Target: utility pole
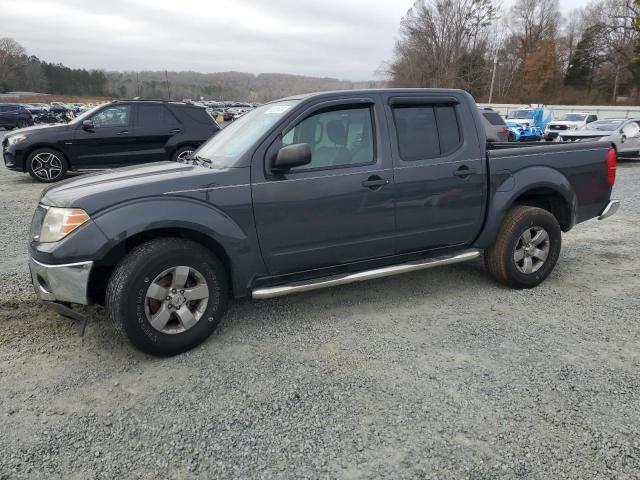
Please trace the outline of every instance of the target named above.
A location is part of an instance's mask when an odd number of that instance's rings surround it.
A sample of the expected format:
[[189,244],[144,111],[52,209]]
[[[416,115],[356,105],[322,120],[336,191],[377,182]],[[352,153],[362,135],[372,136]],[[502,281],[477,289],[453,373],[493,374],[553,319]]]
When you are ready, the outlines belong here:
[[168,95],[167,100],[170,100],[171,98],[169,81],[168,80],[168,73],[165,69],[165,77],[166,81],[167,95]]
[[496,47],[495,57],[494,55],[493,69],[489,96],[488,103],[490,104],[492,103],[496,74],[498,62],[498,50]]

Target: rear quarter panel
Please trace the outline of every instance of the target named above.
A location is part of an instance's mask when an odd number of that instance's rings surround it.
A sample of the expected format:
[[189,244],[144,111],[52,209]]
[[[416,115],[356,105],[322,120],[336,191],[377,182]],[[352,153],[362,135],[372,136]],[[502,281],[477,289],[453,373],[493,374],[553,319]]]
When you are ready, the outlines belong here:
[[489,202],[488,213],[484,231],[476,242],[478,246],[485,247],[491,244],[506,212],[520,196],[534,189],[548,189],[561,195],[570,207],[572,212],[570,224],[565,227],[567,231],[576,224],[598,216],[610,198],[611,190],[607,180],[607,153],[611,145],[607,142],[596,142],[587,144],[565,144],[539,145],[522,148],[510,148],[488,151],[489,177]]

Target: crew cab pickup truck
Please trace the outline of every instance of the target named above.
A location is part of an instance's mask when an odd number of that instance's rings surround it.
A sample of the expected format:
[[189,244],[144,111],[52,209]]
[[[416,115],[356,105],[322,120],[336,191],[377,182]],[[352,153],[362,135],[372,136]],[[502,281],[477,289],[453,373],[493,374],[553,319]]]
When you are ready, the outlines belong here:
[[476,259],[483,254],[487,270],[497,281],[515,288],[534,288],[551,273],[560,255],[561,233],[588,219],[608,217],[617,211],[620,202],[610,199],[616,172],[616,153],[609,142],[525,145],[487,143],[480,112],[471,96],[463,91],[435,89],[381,89],[300,95],[269,103],[249,112],[198,148],[188,160],[130,167],[68,180],[44,190],[31,225],[30,268],[36,294],[62,315],[81,318],[74,304],[102,303],[116,328],[141,350],[160,357],[180,353],[204,341],[216,329],[230,298],[264,299]]

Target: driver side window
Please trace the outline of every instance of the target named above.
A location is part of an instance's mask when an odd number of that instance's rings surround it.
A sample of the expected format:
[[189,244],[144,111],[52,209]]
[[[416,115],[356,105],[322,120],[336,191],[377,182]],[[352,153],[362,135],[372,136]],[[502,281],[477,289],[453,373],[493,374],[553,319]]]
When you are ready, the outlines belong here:
[[367,164],[375,162],[371,111],[369,107],[359,107],[326,111],[315,114],[302,121],[284,135],[282,141],[282,147],[303,142],[309,144],[312,154],[312,161],[307,165],[293,169],[292,172],[316,169],[324,169]]
[[108,107],[93,116],[91,119],[95,128],[114,127],[125,127],[129,125],[130,112],[131,108],[129,105],[120,105]]

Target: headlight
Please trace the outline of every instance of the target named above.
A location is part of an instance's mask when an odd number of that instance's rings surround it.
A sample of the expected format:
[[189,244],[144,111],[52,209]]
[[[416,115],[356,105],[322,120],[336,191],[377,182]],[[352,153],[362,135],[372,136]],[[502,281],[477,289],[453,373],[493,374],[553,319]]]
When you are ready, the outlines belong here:
[[83,224],[91,219],[84,210],[80,209],[49,207],[46,214],[43,222],[38,240],[41,242],[55,242],[60,240]]
[[27,139],[27,136],[25,135],[13,135],[15,136],[10,136],[8,139],[8,145],[14,145],[23,141]]

